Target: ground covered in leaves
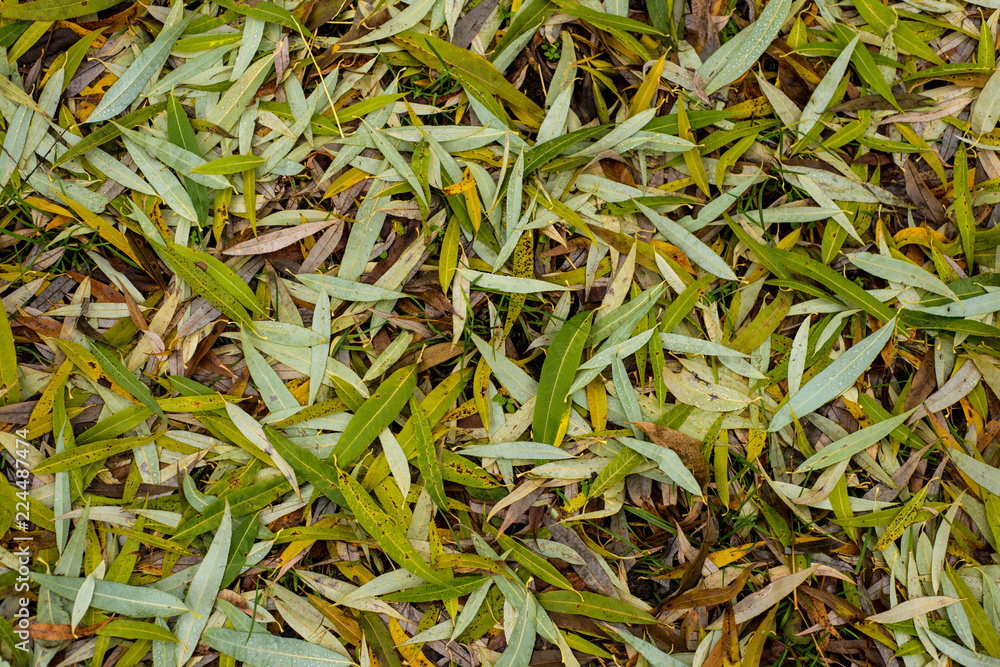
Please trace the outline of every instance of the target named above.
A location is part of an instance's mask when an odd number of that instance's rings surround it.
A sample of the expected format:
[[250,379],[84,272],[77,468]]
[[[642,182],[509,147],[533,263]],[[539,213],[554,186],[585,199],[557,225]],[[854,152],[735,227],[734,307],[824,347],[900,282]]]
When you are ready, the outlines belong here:
[[175,1],[35,0],[0,5],[0,216],[0,441],[7,484],[0,485],[0,657],[10,665],[517,666],[1000,665],[1000,445],[1000,236],[994,207],[1000,200],[1000,73],[994,73],[999,14],[986,0],[766,0],[378,0]]

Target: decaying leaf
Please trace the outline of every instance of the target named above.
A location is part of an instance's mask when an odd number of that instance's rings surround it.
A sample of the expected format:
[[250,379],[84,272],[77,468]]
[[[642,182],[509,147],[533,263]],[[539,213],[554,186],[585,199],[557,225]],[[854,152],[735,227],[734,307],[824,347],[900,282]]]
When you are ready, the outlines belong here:
[[997,545],[1000,540],[1000,227],[1000,149],[996,2],[722,0],[421,0],[381,3],[323,0],[111,3],[106,0],[30,0],[0,5],[0,182],[4,203],[0,240],[0,438],[8,484],[0,485],[0,560],[19,589],[0,632],[0,662],[31,664],[407,665],[760,664],[994,664],[1000,657]]

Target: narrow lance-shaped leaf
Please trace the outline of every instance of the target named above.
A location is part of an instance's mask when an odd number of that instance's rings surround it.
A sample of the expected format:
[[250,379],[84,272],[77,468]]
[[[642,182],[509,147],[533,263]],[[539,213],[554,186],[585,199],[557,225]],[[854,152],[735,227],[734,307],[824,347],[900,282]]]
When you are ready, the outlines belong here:
[[542,368],[533,418],[533,430],[537,441],[554,445],[558,445],[566,429],[564,422],[568,419],[571,398],[568,394],[579,366],[583,351],[590,332],[590,313],[585,312],[577,315],[565,323],[556,335],[548,349],[545,361]]
[[[955,223],[959,231],[967,264],[966,273],[971,276],[973,274],[976,225],[972,207],[971,190],[969,180],[966,146],[960,141],[954,159],[954,184],[955,200],[954,205]],[[1000,84],[998,84],[992,102],[997,108],[1000,115]],[[984,90],[977,105],[986,102],[986,91]]]
[[281,637],[265,633],[247,633],[235,629],[221,628],[211,628],[204,633],[203,639],[208,646],[224,655],[232,657],[246,665],[252,665],[256,667],[287,667],[292,664],[298,667],[349,667],[355,664],[343,656],[327,648],[299,639]]
[[[91,601],[91,607],[131,617],[167,617],[176,616],[189,611],[184,602],[170,594],[154,589],[101,580],[96,580]],[[78,577],[63,577],[34,573],[31,578],[61,597],[71,600],[75,600],[86,579]]]
[[338,469],[337,473],[338,485],[346,501],[348,507],[361,527],[378,543],[390,558],[414,574],[431,583],[448,586],[446,579],[426,562],[408,541],[406,537],[394,520],[379,507],[359,483],[349,475]]
[[91,351],[101,365],[103,370],[110,378],[156,414],[165,419],[166,415],[145,385],[137,379],[113,353],[96,344],[91,344]]
[[444,490],[441,468],[436,447],[427,418],[416,400],[410,397],[411,419],[414,423],[415,442],[418,467],[424,479],[425,487],[434,503],[442,511],[448,512],[448,500]]
[[354,462],[376,438],[379,432],[393,422],[409,399],[416,385],[416,366],[409,366],[395,372],[381,384],[378,389],[357,410],[335,446],[330,456],[330,461],[336,461],[339,467],[347,466]]
[[826,446],[800,465],[795,473],[803,473],[827,467],[835,464],[863,451],[887,436],[907,420],[914,410],[910,410],[900,415],[884,420],[878,423],[859,430]]
[[705,94],[711,94],[738,79],[753,66],[777,36],[791,9],[791,0],[772,0],[766,4],[759,17],[746,31],[734,53],[725,62],[705,86]]
[[[123,75],[106,92],[98,105],[87,119],[91,123],[108,120],[125,110],[139,95],[145,85],[157,75],[166,61],[172,47],[197,14],[191,13],[173,26],[162,31],[153,43],[142,50]],[[183,12],[183,6],[179,11]]]
[[736,276],[726,262],[695,236],[681,227],[675,222],[661,215],[637,200],[635,203],[641,212],[649,219],[661,234],[685,253],[692,262],[713,275],[729,280],[736,280]]
[[178,664],[184,664],[192,655],[207,624],[226,569],[232,535],[232,516],[227,502],[222,520],[210,547],[193,578],[185,602],[191,610],[177,621],[174,632],[180,642],[175,647]]
[[815,376],[778,410],[773,417],[769,426],[768,431],[776,431],[785,427],[796,417],[800,419],[826,403],[834,399],[849,388],[871,364],[889,341],[895,330],[896,321],[894,317],[880,329],[863,340],[858,342],[826,368]]
[[927,271],[908,262],[891,257],[866,253],[853,253],[847,256],[852,264],[869,273],[887,280],[926,290],[958,301],[958,298],[952,290],[939,279]]

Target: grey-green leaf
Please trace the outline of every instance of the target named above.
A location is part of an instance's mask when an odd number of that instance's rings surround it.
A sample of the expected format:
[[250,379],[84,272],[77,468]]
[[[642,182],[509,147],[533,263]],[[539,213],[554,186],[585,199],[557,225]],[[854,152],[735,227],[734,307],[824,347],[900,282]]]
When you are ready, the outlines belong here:
[[758,19],[746,29],[746,35],[732,54],[711,78],[705,88],[706,94],[711,94],[738,79],[753,66],[778,34],[791,9],[791,0],[773,0],[766,4]]
[[[183,601],[172,595],[152,588],[140,587],[102,580],[96,580],[91,605],[95,608],[126,616],[142,618],[147,617],[167,617],[176,616],[190,610]],[[76,598],[86,579],[78,577],[64,577],[35,573],[30,576],[37,582],[59,596],[72,600]]]
[[657,463],[659,469],[678,485],[696,496],[700,496],[702,492],[700,485],[694,476],[672,449],[655,444],[627,437],[619,437],[618,440],[629,448]]
[[695,236],[670,219],[666,218],[639,201],[634,201],[638,208],[653,224],[659,232],[673,244],[680,248],[692,262],[713,275],[729,280],[737,280],[736,276],[726,262]]
[[899,426],[904,423],[914,410],[910,410],[898,416],[887,419],[857,431],[826,446],[808,459],[797,469],[795,473],[803,473],[827,467],[835,464],[863,451],[888,435]]
[[922,289],[958,301],[958,297],[950,288],[934,275],[910,262],[880,255],[876,255],[862,252],[848,255],[848,259],[857,267],[868,273],[882,278],[886,280]]
[[122,113],[140,94],[144,86],[156,76],[166,61],[174,44],[197,14],[191,13],[175,25],[162,31],[152,44],[143,49],[126,71],[108,90],[86,121],[92,123],[108,120]]
[[287,667],[291,665],[298,667],[349,667],[355,663],[328,649],[303,640],[276,636],[264,633],[247,633],[232,629],[220,628],[213,628],[206,631],[203,636],[203,641],[213,649],[255,667]]
[[228,503],[225,506],[222,521],[207,553],[194,576],[188,591],[186,603],[192,611],[179,618],[173,632],[179,641],[175,648],[178,664],[185,664],[192,655],[207,624],[226,569],[232,534],[232,519]]
[[873,362],[895,331],[896,319],[894,318],[880,329],[853,346],[826,368],[816,375],[780,408],[773,416],[768,431],[778,431],[793,422],[793,412],[796,417],[801,418],[838,396],[849,388]]

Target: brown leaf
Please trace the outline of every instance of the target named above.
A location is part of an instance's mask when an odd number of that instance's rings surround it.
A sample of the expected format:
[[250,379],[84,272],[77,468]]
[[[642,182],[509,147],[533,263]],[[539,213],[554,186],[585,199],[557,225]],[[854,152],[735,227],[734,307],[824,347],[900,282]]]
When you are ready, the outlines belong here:
[[753,563],[745,568],[732,583],[721,588],[692,590],[674,598],[664,609],[668,611],[674,611],[693,608],[706,607],[711,607],[729,602],[737,596],[743,589],[753,570],[760,563]]
[[276,80],[280,82],[284,73],[288,66],[290,61],[288,37],[284,36],[278,43],[275,49],[275,62]]
[[696,35],[695,44],[702,62],[719,49],[720,43],[712,15],[712,0],[691,0],[691,8],[690,23],[686,22],[685,26],[693,29]]
[[87,626],[77,626],[75,633],[69,624],[52,624],[36,623],[29,626],[28,631],[31,637],[38,640],[55,641],[71,641],[80,638],[94,635],[99,630],[111,622],[110,618],[98,624]]
[[918,406],[936,390],[936,378],[934,370],[933,348],[928,348],[922,359],[919,367],[911,382],[909,392],[904,403],[904,411],[908,411]]
[[231,246],[222,252],[228,255],[257,255],[271,253],[293,244],[324,229],[338,221],[331,219],[328,220],[302,224],[290,227],[283,228]]
[[[830,107],[825,111],[834,113],[841,112],[855,112],[863,110],[892,110],[896,108],[880,95],[867,95]],[[907,93],[896,93],[895,97],[901,109],[914,109],[928,106],[933,103],[932,99],[919,94]]]
[[672,450],[677,454],[681,461],[691,472],[702,488],[706,487],[710,480],[710,469],[707,460],[702,452],[702,443],[686,435],[668,427],[654,424],[650,422],[632,422],[636,426],[646,434],[654,443]]
[[676,595],[680,595],[694,588],[701,579],[704,563],[718,536],[718,527],[713,517],[709,514],[707,518],[703,541],[694,559],[688,563],[680,582]]
[[586,582],[588,587],[597,592],[613,597],[615,593],[615,587],[609,576],[599,564],[597,557],[574,531],[561,525],[546,516],[544,522],[551,532],[553,539],[573,549],[580,557],[584,561],[583,565],[573,564],[573,568],[580,577]]
[[903,166],[903,170],[905,181],[906,192],[911,201],[924,216],[937,224],[943,224],[947,218],[945,210],[943,206],[934,195],[921,176],[910,159],[906,159]]
[[467,12],[457,24],[451,42],[461,48],[467,48],[499,3],[499,0],[484,0]]

